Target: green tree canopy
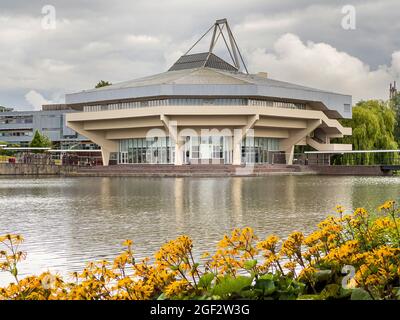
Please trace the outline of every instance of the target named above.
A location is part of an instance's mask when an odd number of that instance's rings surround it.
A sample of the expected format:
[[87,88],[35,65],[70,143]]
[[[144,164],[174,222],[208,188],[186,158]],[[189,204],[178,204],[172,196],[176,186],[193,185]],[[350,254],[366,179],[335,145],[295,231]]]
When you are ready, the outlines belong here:
[[[13,156],[15,153],[15,151],[7,150],[2,149],[4,148],[0,148],[0,156]],[[0,145],[5,145],[9,147],[20,147],[20,145],[15,143],[14,144],[10,144],[10,143],[4,141],[0,141]]]
[[[352,119],[341,120],[342,124],[347,127],[352,127],[352,136],[347,136],[340,140],[341,143],[353,144],[354,150],[384,150],[397,149],[398,145],[394,136],[394,134],[396,123],[396,116],[394,111],[390,104],[380,100],[369,100],[357,103],[353,110],[353,114]],[[375,155],[369,154],[364,156],[361,164],[373,164],[383,160],[378,158],[379,154]],[[343,156],[349,161],[354,155]]]
[[46,136],[42,134],[37,130],[36,130],[34,134],[34,136],[29,146],[33,148],[33,147],[38,148],[50,148],[52,145],[52,143],[50,139]]
[[99,88],[112,85],[113,84],[107,81],[102,80],[100,81],[99,81],[95,87],[95,88]]

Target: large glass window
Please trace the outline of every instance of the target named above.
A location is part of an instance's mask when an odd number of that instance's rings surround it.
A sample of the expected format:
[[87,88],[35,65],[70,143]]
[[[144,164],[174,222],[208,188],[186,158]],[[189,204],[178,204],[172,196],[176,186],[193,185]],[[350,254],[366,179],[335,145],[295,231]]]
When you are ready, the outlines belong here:
[[173,157],[169,154],[173,151],[173,147],[170,144],[168,137],[160,137],[149,139],[144,138],[126,139],[120,140],[119,146],[120,150],[120,163],[132,163],[130,164],[140,163],[163,164],[172,163]]
[[249,137],[246,137],[242,143],[242,163],[261,163],[259,164],[267,163],[271,163],[272,156],[273,152],[278,151],[279,147],[279,140],[274,138]]
[[[160,137],[151,139],[140,138],[119,140],[120,152],[119,163],[132,163],[167,164],[174,163],[175,146],[171,142],[169,137]],[[199,137],[193,136],[186,139],[187,145],[185,151],[185,161],[189,161],[194,160],[198,161],[207,159],[212,160],[223,160],[224,163],[232,163],[233,155],[232,156],[231,143],[232,137],[213,136]],[[246,137],[242,142],[242,163],[271,163],[273,153],[279,150],[279,139],[272,138],[250,137]]]

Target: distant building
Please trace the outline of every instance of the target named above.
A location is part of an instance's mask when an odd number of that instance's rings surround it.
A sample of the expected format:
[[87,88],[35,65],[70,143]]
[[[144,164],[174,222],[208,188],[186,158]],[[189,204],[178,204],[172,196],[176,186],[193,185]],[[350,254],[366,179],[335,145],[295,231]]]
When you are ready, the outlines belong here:
[[9,112],[13,110],[12,108],[8,108],[1,106],[0,107],[0,113],[5,112]]
[[0,108],[0,141],[4,141],[8,144],[17,144],[23,147],[28,146],[31,141],[36,130],[45,135],[53,142],[55,148],[66,149],[74,148],[75,149],[93,149],[97,147],[94,143],[66,126],[66,114],[75,111],[67,108],[65,105],[45,105],[41,111],[15,111],[10,108]]
[[393,82],[395,83],[390,83],[389,92],[389,99],[391,99],[395,98],[398,92],[397,90],[396,81]]

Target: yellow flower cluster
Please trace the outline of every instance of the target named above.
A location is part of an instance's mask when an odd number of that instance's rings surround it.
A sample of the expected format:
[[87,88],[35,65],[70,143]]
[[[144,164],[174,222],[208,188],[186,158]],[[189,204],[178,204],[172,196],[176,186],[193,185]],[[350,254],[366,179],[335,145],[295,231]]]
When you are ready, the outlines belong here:
[[318,294],[318,274],[328,271],[331,283],[339,283],[342,277],[341,271],[344,266],[353,266],[355,271],[354,277],[349,281],[352,288],[362,288],[373,298],[394,299],[400,296],[400,292],[396,291],[400,282],[400,255],[399,210],[394,201],[389,201],[379,207],[380,216],[372,217],[362,208],[355,210],[352,214],[344,215],[345,208],[339,206],[335,208],[339,217],[330,216],[320,223],[315,231],[307,235],[297,231],[292,233],[283,241],[273,234],[260,241],[251,228],[234,229],[230,235],[225,235],[218,244],[214,254],[204,253],[201,257],[202,264],[194,258],[192,240],[184,235],[166,243],[155,254],[153,259],[146,258],[139,262],[135,261],[132,241],[126,240],[123,244],[125,250],[112,261],[101,261],[89,263],[82,271],[73,273],[70,279],[66,280],[59,276],[46,272],[38,276],[31,276],[20,279],[18,275],[18,263],[27,257],[19,248],[23,241],[22,236],[9,234],[0,238],[0,265],[0,270],[12,274],[15,280],[4,288],[0,288],[0,299],[44,299],[48,300],[59,299],[72,300],[76,299],[95,300],[122,299],[156,299],[162,297],[170,299],[178,299],[200,297],[214,297],[211,287],[220,284],[226,277],[239,278],[246,274],[255,280],[271,275],[304,283],[309,293]]

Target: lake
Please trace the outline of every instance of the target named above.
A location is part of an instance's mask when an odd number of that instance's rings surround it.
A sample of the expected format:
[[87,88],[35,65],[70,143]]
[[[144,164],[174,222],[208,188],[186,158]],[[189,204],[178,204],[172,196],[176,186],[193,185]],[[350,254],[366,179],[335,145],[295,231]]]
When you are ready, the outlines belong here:
[[[137,258],[151,256],[164,242],[181,234],[187,234],[193,237],[196,255],[212,250],[219,239],[233,228],[251,226],[261,238],[272,233],[282,237],[294,230],[310,233],[316,224],[334,211],[335,205],[340,204],[349,210],[361,206],[374,210],[380,204],[389,199],[399,200],[400,188],[400,177],[344,177],[318,176],[272,175],[264,177],[201,178],[64,178],[54,177],[38,178],[0,177],[0,234],[18,233],[26,237],[22,249],[28,253],[27,259],[21,266],[20,272],[25,275],[50,270],[64,275],[82,268],[88,261],[114,257],[119,251],[123,240],[132,238]],[[11,278],[0,272],[0,285],[6,282]]]

